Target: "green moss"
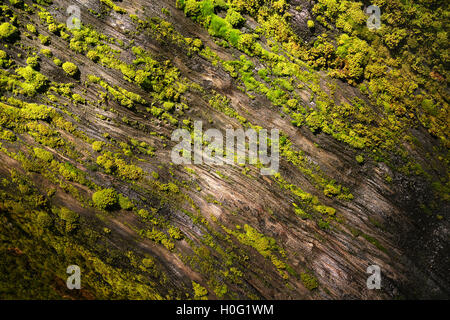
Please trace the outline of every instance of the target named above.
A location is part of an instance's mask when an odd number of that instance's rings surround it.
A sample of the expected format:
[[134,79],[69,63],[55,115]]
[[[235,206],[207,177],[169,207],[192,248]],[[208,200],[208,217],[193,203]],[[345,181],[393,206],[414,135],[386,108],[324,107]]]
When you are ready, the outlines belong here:
[[113,156],[112,152],[107,152],[97,158],[97,164],[104,168],[107,173],[117,173],[120,177],[131,180],[136,180],[140,179],[143,175],[143,170],[139,167],[132,164],[128,164],[126,161],[122,159],[117,156]]
[[34,56],[27,58],[26,63],[31,67],[34,69],[36,69],[39,65],[38,56]]
[[356,161],[360,164],[364,163],[364,157],[361,155],[357,155],[356,157]]
[[336,209],[323,205],[317,205],[313,207],[315,208],[314,209],[320,213],[325,215],[334,216],[336,212]]
[[199,2],[195,0],[186,0],[184,4],[184,11],[187,16],[193,17],[197,17],[200,13],[200,2]]
[[38,37],[40,39],[41,43],[41,44],[46,45],[50,44],[50,38],[49,36],[45,36],[40,34]]
[[231,9],[227,11],[227,16],[226,14],[225,20],[229,22],[233,27],[238,27],[242,26],[245,21],[245,20],[240,13],[234,10]]
[[115,190],[111,188],[107,189],[103,189],[94,193],[92,197],[95,206],[101,209],[107,210],[111,210],[115,208],[118,203],[118,196]]
[[195,299],[206,300],[207,298],[208,293],[207,289],[194,281],[192,281],[192,286],[194,291],[194,295]]
[[101,152],[105,144],[104,142],[100,141],[96,141],[92,143],[92,149],[97,152]]
[[51,162],[53,159],[53,154],[50,152],[41,148],[34,148],[34,153],[37,158],[45,162]]
[[120,208],[124,210],[130,210],[134,207],[133,203],[129,198],[124,196],[121,194],[118,195],[118,200]]
[[118,6],[111,0],[100,0],[100,2],[101,2],[113,10],[118,13],[127,13],[127,11],[123,8],[119,6]]
[[64,62],[62,66],[63,69],[69,76],[74,77],[78,75],[79,74],[79,70],[77,66],[74,63],[70,62]]
[[308,20],[307,23],[308,28],[312,29],[316,26],[315,25],[314,21],[310,20]]
[[51,216],[46,212],[44,211],[40,211],[37,216],[36,221],[39,226],[43,228],[47,228],[51,226],[53,224],[53,220]]
[[37,31],[35,26],[31,24],[27,24],[26,27],[28,31],[32,34],[37,34]]
[[159,174],[155,171],[152,172],[152,176],[155,180],[159,179]]
[[304,273],[304,272],[300,274],[300,277],[303,284],[307,289],[311,291],[317,288],[319,284],[317,278],[307,273]]
[[51,50],[49,49],[41,49],[40,53],[49,58],[52,57],[53,54]]
[[40,73],[34,70],[30,65],[24,68],[20,68],[16,69],[16,73],[23,77],[27,81],[21,84],[25,94],[32,96],[34,95],[42,89],[46,87],[48,83],[48,78]]
[[5,22],[0,25],[0,39],[1,39],[9,40],[10,41],[15,39],[19,33],[17,28],[13,25],[11,23]]
[[60,59],[56,58],[54,60],[53,58],[53,63],[57,66],[62,66],[63,63]]
[[8,56],[6,52],[2,50],[0,50],[0,68],[8,68],[11,64],[11,60],[8,59]]
[[171,226],[169,226],[168,231],[169,235],[174,239],[179,240],[183,239],[183,233],[179,230],[181,229]]
[[73,94],[72,96],[72,100],[76,103],[79,103],[84,104],[86,102],[84,98],[79,94],[75,93],[77,94]]
[[3,140],[11,141],[12,142],[17,140],[17,139],[16,135],[12,132],[8,130],[4,130],[0,129],[0,139]]
[[337,186],[330,184],[329,184],[325,187],[324,192],[324,194],[329,197],[331,197],[339,195],[341,192],[341,186]]

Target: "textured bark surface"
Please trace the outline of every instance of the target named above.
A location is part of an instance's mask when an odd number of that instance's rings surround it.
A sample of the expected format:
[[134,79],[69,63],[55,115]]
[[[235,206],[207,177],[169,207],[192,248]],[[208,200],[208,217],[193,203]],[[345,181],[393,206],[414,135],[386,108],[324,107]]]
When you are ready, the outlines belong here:
[[[85,245],[103,261],[107,261],[108,250],[133,251],[138,256],[151,256],[165,278],[165,283],[155,281],[152,286],[163,298],[167,294],[172,298],[190,291],[192,280],[207,288],[209,299],[218,298],[210,282],[212,278],[227,286],[226,298],[297,299],[383,299],[406,298],[448,298],[450,294],[448,203],[440,203],[430,216],[420,206],[432,198],[430,182],[419,176],[406,176],[386,164],[368,159],[361,165],[354,161],[358,151],[324,133],[313,133],[306,127],[297,128],[264,96],[256,93],[253,99],[237,88],[242,86],[223,69],[197,54],[187,55],[186,49],[166,40],[159,41],[148,32],[134,33],[136,26],[128,16],[111,11],[97,18],[88,9],[102,12],[98,1],[56,1],[47,9],[59,23],[66,20],[65,10],[55,11],[71,4],[80,5],[83,25],[89,25],[109,37],[144,48],[160,62],[168,60],[188,82],[200,85],[204,91],[190,90],[186,93],[187,115],[192,119],[203,120],[204,128],[239,128],[239,122],[212,108],[205,96],[216,92],[228,98],[233,109],[253,124],[268,129],[279,128],[289,137],[293,150],[303,150],[307,166],[313,170],[318,166],[322,175],[349,189],[355,199],[347,201],[325,196],[310,178],[284,158],[280,159],[280,172],[286,181],[317,197],[320,203],[335,208],[339,221],[324,231],[314,219],[303,219],[295,214],[293,204],[295,197],[270,177],[260,176],[258,168],[250,167],[249,175],[244,175],[240,166],[216,166],[204,164],[192,166],[196,175],[189,175],[182,166],[170,166],[170,152],[175,143],[169,140],[174,127],[153,118],[146,110],[152,98],[144,89],[124,79],[120,71],[105,67],[70,49],[67,42],[40,27],[39,33],[51,35],[51,49],[55,58],[76,63],[80,70],[80,81],[74,81],[49,59],[41,59],[39,72],[47,76],[51,81],[74,84],[72,91],[91,101],[98,100],[98,89],[84,86],[88,74],[99,76],[111,86],[116,86],[140,95],[149,102],[129,110],[112,99],[104,101],[105,111],[95,105],[67,103],[66,120],[78,116],[77,128],[92,139],[107,142],[102,134],[107,133],[116,141],[139,140],[155,147],[155,157],[138,156],[145,161],[130,160],[148,173],[158,171],[161,181],[186,181],[195,187],[182,189],[183,194],[189,196],[198,208],[199,216],[209,221],[209,228],[195,222],[182,210],[190,207],[183,201],[160,205],[158,214],[183,232],[185,239],[176,241],[175,250],[168,250],[160,244],[137,234],[136,229],[152,228],[149,223],[139,218],[135,211],[117,210],[111,213],[104,213],[92,206],[86,206],[40,172],[26,174],[43,196],[53,186],[57,191],[49,200],[50,206],[66,207],[80,215],[82,227],[92,228],[100,233],[105,226],[112,231],[98,240],[106,250],[97,250],[95,246]],[[86,173],[90,180],[103,187],[113,187],[118,192],[136,201],[140,208],[159,207],[158,198],[146,182],[131,182],[106,173],[102,169],[90,170],[87,163],[95,164],[96,156],[89,143],[61,130],[63,140],[71,141],[80,153],[82,162],[77,162],[55,148],[47,148],[61,161],[68,161]],[[116,3],[132,14],[136,9],[140,17],[159,17],[168,21],[184,37],[200,39],[224,60],[235,60],[241,53],[235,49],[219,47],[208,32],[175,7],[175,1],[125,1]],[[273,238],[287,256],[282,259],[294,272],[281,271],[255,249],[226,234],[221,226],[234,230],[247,224],[265,236]],[[221,237],[212,236],[215,245],[240,257],[231,263],[243,273],[240,281],[234,282],[219,273],[227,261],[218,251],[201,243],[203,238],[214,231],[221,233]],[[337,85],[335,100],[343,103],[358,97],[370,105],[370,101],[355,88],[339,80],[335,80]],[[311,18],[311,8],[304,3],[303,10],[292,18],[294,31],[308,43],[313,36],[308,28],[298,26]],[[210,253],[205,255],[212,261],[207,272],[186,262],[184,258],[195,255],[191,242]],[[21,163],[2,152],[0,156],[0,176],[9,179],[9,170],[15,168],[26,175]],[[381,266],[382,290],[368,290],[366,268],[371,265]],[[83,297],[57,289],[65,270],[59,270],[52,286],[64,297],[93,298],[102,296],[93,288],[85,287]],[[10,151],[28,150],[26,144],[37,145],[31,136],[21,134],[22,142],[4,142],[3,147]],[[25,66],[27,51],[15,44],[5,49],[18,66]],[[438,144],[424,129],[414,129],[416,138],[426,147]],[[138,269],[123,257],[109,263],[116,270]],[[312,274],[318,280],[318,287],[309,291],[300,274]],[[38,39],[21,36],[20,43],[24,46],[43,48]],[[94,190],[74,182],[82,197],[89,200]],[[412,154],[418,163],[427,163],[426,150],[413,150]],[[121,49],[120,60],[131,63],[134,58],[130,49]],[[326,91],[330,78],[325,72],[315,71],[320,74],[322,90]],[[44,103],[43,94],[32,97],[22,97],[23,101]],[[16,9],[22,21],[30,19],[38,23],[37,14],[25,18],[25,12]],[[300,90],[304,105],[310,105],[308,90]],[[447,172],[447,167],[436,167],[433,174],[437,177]],[[252,18],[247,17],[245,29],[257,24]],[[258,70],[262,64],[254,57],[248,57]],[[162,141],[149,132],[156,132],[169,138]],[[166,8],[171,15],[162,14],[161,8]],[[96,114],[107,116],[108,120],[101,120]],[[5,97],[13,96],[10,92],[2,92]],[[75,237],[83,245],[81,234]],[[386,176],[392,177],[392,182],[386,182]],[[436,215],[444,216],[442,220],[436,219]]]

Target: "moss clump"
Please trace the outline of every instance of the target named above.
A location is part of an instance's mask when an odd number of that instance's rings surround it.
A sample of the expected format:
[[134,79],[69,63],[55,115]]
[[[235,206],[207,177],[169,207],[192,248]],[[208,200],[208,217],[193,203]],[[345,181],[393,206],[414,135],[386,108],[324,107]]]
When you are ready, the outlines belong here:
[[337,186],[330,184],[328,184],[324,189],[324,194],[329,197],[331,197],[339,195],[341,192],[341,186]]
[[115,190],[111,188],[107,189],[103,189],[94,193],[92,197],[95,206],[101,209],[108,210],[114,209],[118,203],[118,196]]
[[198,2],[195,0],[187,0],[185,3],[184,7],[184,11],[186,15],[186,16],[197,17],[200,13],[200,2]]
[[24,68],[20,68],[16,69],[16,73],[18,74],[26,80],[26,82],[22,83],[21,86],[23,89],[25,94],[32,96],[45,87],[48,83],[48,78],[40,73],[34,70],[30,65]]
[[127,197],[126,197],[121,194],[119,194],[118,199],[120,208],[124,210],[131,210],[133,207],[134,206],[132,201]]
[[233,27],[240,27],[245,21],[245,20],[240,13],[234,10],[229,10],[226,15],[225,20],[229,22]]
[[0,68],[7,68],[11,63],[6,52],[2,50],[0,50]]
[[52,51],[49,49],[41,49],[40,53],[49,58],[53,55]]
[[64,62],[62,66],[63,69],[69,76],[74,77],[78,75],[79,74],[79,70],[77,66],[74,63],[70,62]]
[[39,65],[39,60],[37,56],[35,56],[27,58],[26,63],[31,67],[34,69],[36,69]]
[[192,281],[192,284],[194,292],[194,296],[196,299],[205,300],[208,298],[206,297],[208,293],[207,289],[194,281]]
[[360,164],[364,163],[364,157],[361,155],[357,155],[356,157],[356,161]]
[[53,222],[53,220],[49,214],[46,212],[42,211],[37,214],[36,221],[39,226],[45,228],[47,228],[51,226]]
[[124,178],[132,180],[136,180],[140,179],[143,175],[143,170],[139,167],[132,164],[129,164],[124,160],[115,156],[111,152],[107,152],[97,158],[97,164],[104,168],[107,173],[115,173]]
[[313,29],[315,26],[315,25],[314,21],[310,20],[308,20],[307,23],[307,25],[309,29]]
[[6,22],[5,22],[0,25],[0,39],[12,40],[16,38],[18,34],[18,30],[15,26],[10,23]]
[[97,152],[101,152],[103,147],[105,144],[104,142],[100,141],[96,141],[92,143],[92,149]]
[[311,291],[312,290],[317,288],[319,284],[317,279],[313,276],[307,273],[301,273],[300,277],[303,284],[307,289]]
[[40,35],[38,36],[41,42],[41,44],[46,45],[50,44],[50,38],[51,37],[47,36]]
[[57,58],[55,58],[54,60],[53,58],[53,63],[58,66],[61,66],[63,64],[61,60]]
[[170,236],[174,239],[179,240],[183,239],[183,233],[179,230],[181,229],[171,226],[169,226],[168,232]]
[[85,103],[85,99],[79,94],[74,94],[73,93],[72,98],[75,103],[79,103],[83,104]]
[[34,153],[37,158],[45,162],[49,162],[53,160],[53,154],[50,152],[46,150],[39,148],[34,148]]
[[100,2],[101,2],[118,13],[127,13],[127,11],[123,8],[114,4],[112,0],[100,0]]
[[317,205],[313,208],[318,212],[325,215],[334,216],[336,213],[336,209],[323,205]]
[[15,141],[17,140],[17,138],[15,134],[10,131],[6,130],[0,130],[0,140]]
[[37,31],[35,26],[31,24],[27,24],[26,28],[27,28],[28,31],[32,34],[37,34]]

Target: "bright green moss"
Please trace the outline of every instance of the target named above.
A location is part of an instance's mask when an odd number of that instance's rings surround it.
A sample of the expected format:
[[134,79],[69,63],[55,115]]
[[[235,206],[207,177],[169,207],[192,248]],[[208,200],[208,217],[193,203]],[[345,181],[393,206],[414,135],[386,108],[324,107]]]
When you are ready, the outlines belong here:
[[229,22],[222,18],[216,15],[212,15],[211,18],[211,22],[208,31],[211,35],[227,39],[227,37],[232,28],[231,24]]
[[23,7],[24,1],[22,0],[9,0],[10,4],[14,6],[15,7],[19,8]]
[[62,64],[63,64],[61,60],[57,58],[55,58],[54,60],[53,58],[53,63],[57,66],[62,66]]
[[328,184],[324,189],[324,194],[329,197],[331,197],[339,195],[341,191],[341,186],[337,186],[330,184]]
[[118,200],[120,208],[124,210],[130,210],[134,207],[133,203],[129,198],[124,196],[121,194],[118,195]]
[[27,57],[26,63],[31,67],[34,69],[36,69],[39,65],[39,61],[37,60],[39,60],[38,56],[33,56],[28,58]]
[[49,36],[45,36],[40,34],[38,37],[40,39],[41,43],[41,44],[46,45],[50,44],[50,38]]
[[136,180],[140,179],[143,175],[143,170],[139,167],[132,164],[127,164],[127,162],[119,157],[115,156],[110,152],[107,152],[97,158],[97,164],[104,168],[107,173],[114,173],[119,175],[120,177],[131,180]]
[[113,10],[118,13],[127,13],[127,11],[123,8],[119,6],[118,6],[111,0],[100,0],[100,2],[101,2]]
[[34,148],[34,153],[37,158],[45,162],[51,162],[53,159],[53,154],[50,152],[41,148]]
[[0,68],[6,68],[10,66],[11,62],[8,58],[8,56],[6,52],[2,50],[0,50]]
[[316,26],[315,25],[314,21],[310,20],[308,20],[307,23],[308,28],[312,29]]
[[118,203],[118,196],[115,190],[111,188],[107,189],[103,189],[94,193],[92,197],[95,206],[101,209],[107,210],[111,210],[115,208]]
[[79,74],[79,70],[77,66],[74,63],[70,62],[64,62],[62,66],[63,69],[69,76],[74,77]]
[[31,24],[27,24],[26,28],[27,28],[28,31],[32,34],[37,34],[37,31],[35,26]]
[[171,237],[176,240],[180,240],[183,239],[183,234],[180,230],[180,229],[169,225],[168,232],[170,236]]
[[0,50],[0,59],[2,59],[2,60],[7,58],[8,56],[6,52],[2,50]]
[[356,157],[356,161],[360,164],[364,163],[364,157],[361,155],[357,155]]
[[336,209],[323,205],[318,205],[314,206],[314,209],[320,213],[323,214],[331,216],[334,216],[336,212]]
[[173,110],[175,106],[175,104],[171,102],[164,102],[163,105],[164,110],[166,110],[168,112],[174,111]]
[[57,25],[55,24],[57,23],[52,23],[48,25],[48,30],[52,33],[58,33],[59,29]]
[[93,50],[89,50],[86,55],[89,59],[95,62],[97,62],[99,59],[100,58],[97,52],[98,51]]
[[0,39],[11,40],[12,40],[16,38],[18,34],[18,30],[15,26],[10,23],[6,22],[5,22],[0,25]]
[[21,84],[25,94],[32,96],[38,92],[45,87],[48,83],[48,78],[40,73],[34,70],[31,66],[26,66],[28,67],[16,69],[16,73],[22,77],[27,81]]
[[192,285],[194,292],[194,296],[196,299],[205,300],[207,299],[207,295],[208,293],[207,289],[194,281],[192,281]]
[[100,141],[96,141],[92,143],[92,149],[97,152],[101,152],[105,144],[104,142]]
[[0,129],[0,139],[3,140],[11,141],[12,142],[17,140],[17,139],[16,135],[12,132],[8,130],[4,130]]
[[53,55],[51,50],[49,49],[41,49],[40,53],[49,58],[53,56],[51,55]]
[[245,20],[240,13],[234,10],[230,9],[231,10],[228,10],[225,20],[229,22],[233,27],[239,28],[245,21]]
[[199,15],[200,13],[200,2],[199,2],[195,0],[186,0],[184,4],[184,11],[186,15],[187,16],[191,17],[195,17]]
[[85,103],[85,99],[79,94],[75,93],[77,94],[74,94],[73,93],[72,98],[75,103],[79,103],[83,104]]

